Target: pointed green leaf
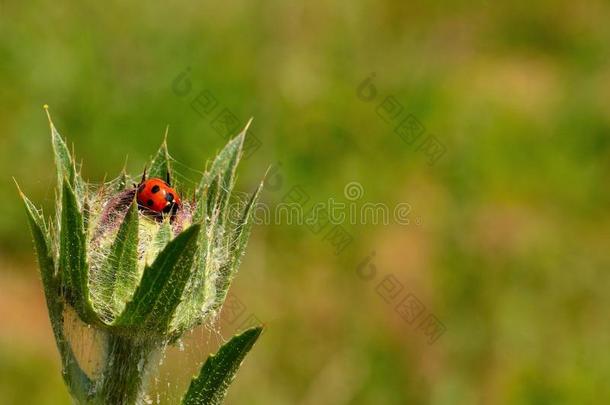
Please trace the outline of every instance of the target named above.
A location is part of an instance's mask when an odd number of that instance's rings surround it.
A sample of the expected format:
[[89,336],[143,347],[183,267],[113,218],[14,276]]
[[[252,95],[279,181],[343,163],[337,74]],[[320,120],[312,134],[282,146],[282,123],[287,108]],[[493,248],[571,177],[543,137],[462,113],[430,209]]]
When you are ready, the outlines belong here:
[[63,187],[62,182],[66,179],[73,180],[76,176],[75,166],[72,160],[70,152],[65,142],[56,129],[53,123],[49,120],[51,129],[52,141],[55,159],[57,173],[58,189],[62,190]]
[[232,239],[234,246],[233,265],[234,267],[239,266],[239,263],[247,245],[252,227],[253,223],[253,218],[257,203],[263,186],[263,182],[261,182],[255,191],[244,209],[236,227]]
[[83,218],[74,191],[68,182],[64,179],[63,183],[60,240],[60,252],[59,267],[63,285],[66,289],[68,299],[74,307],[82,320],[87,323],[100,323],[99,319],[92,306],[89,294],[88,275],[88,266],[86,258],[86,238],[83,225]]
[[134,200],[130,206],[120,227],[115,239],[110,249],[110,253],[102,268],[101,272],[106,282],[102,283],[104,289],[101,296],[102,300],[101,307],[106,307],[109,305],[116,311],[122,309],[126,301],[134,291],[137,285],[138,279],[137,260],[138,262],[138,211],[137,202]]
[[198,248],[197,254],[195,258],[193,270],[184,292],[182,301],[177,309],[172,329],[177,332],[190,329],[201,322],[204,312],[204,304],[209,296],[213,296],[214,286],[214,281],[210,278],[209,269],[213,266],[208,266],[210,257],[214,248],[213,243],[219,216],[219,212],[217,211],[208,217],[203,213],[194,216],[194,222],[202,221],[205,225],[203,229],[199,234],[197,242]]
[[200,225],[193,225],[169,242],[150,267],[145,268],[144,273],[131,301],[127,303],[123,312],[116,320],[114,324],[117,328],[139,328],[141,333],[155,332],[162,333],[166,331],[176,308],[180,302],[183,291],[191,273],[191,266],[197,250],[196,240],[200,229]]
[[52,143],[57,173],[58,189],[61,191],[63,187],[62,184],[64,179],[68,179],[79,201],[82,202],[85,192],[85,185],[80,173],[77,169],[76,164],[64,140],[59,133],[49,117],[49,122],[51,130]]
[[[179,310],[181,318],[176,326],[178,330],[182,329],[187,330],[198,324],[211,312],[221,307],[225,298],[232,279],[239,266],[246,247],[253,222],[254,211],[259,198],[263,183],[261,183],[243,210],[234,230],[225,236],[226,240],[221,240],[222,236],[221,232],[217,231],[220,227],[218,223],[219,212],[217,211],[206,221],[206,231],[201,233],[199,237],[199,254],[186,297]],[[208,258],[214,249],[216,243],[229,246],[229,255],[220,268]]]
[[243,131],[225,145],[225,146],[213,161],[212,165],[205,175],[200,186],[201,188],[204,184],[208,184],[210,180],[219,175],[226,176],[234,175],[236,166],[239,160],[243,145],[246,128]]
[[204,309],[204,303],[215,301],[217,274],[210,274],[218,269],[210,264],[208,257],[217,244],[222,243],[224,228],[230,210],[226,208],[234,185],[236,169],[241,157],[244,140],[248,125],[242,132],[228,143],[216,157],[210,168],[202,178],[197,191],[197,205],[194,219],[204,221],[206,228],[205,234],[201,235],[199,240],[200,252],[196,273],[193,278],[192,287],[189,298],[190,303],[185,305],[191,323],[198,323],[209,309],[209,305]]
[[218,307],[223,304],[232,279],[239,267],[248,242],[253,223],[253,216],[263,184],[262,181],[252,196],[243,211],[235,229],[229,236],[228,242],[231,246],[230,250],[231,254],[228,262],[221,268],[219,276],[216,281],[216,295],[215,299]]
[[151,178],[155,177],[164,180],[166,179],[168,174],[171,176],[172,174],[171,168],[170,157],[168,151],[166,138],[164,140],[152,161],[150,167],[148,171],[148,177]]
[[[209,215],[213,209],[219,209],[222,213],[228,201],[234,185],[236,168],[241,157],[245,135],[247,130],[247,126],[240,134],[230,141],[216,157],[211,167],[203,177],[198,189],[202,192],[208,184],[209,188],[207,200]],[[223,215],[220,222],[224,222],[225,218]],[[216,185],[216,178],[220,178],[219,179]]]
[[[62,197],[63,183],[67,180],[72,187],[78,201],[82,204],[84,201],[84,197],[86,190],[85,184],[76,168],[75,162],[64,140],[57,130],[51,119],[50,115],[46,106],[45,107],[51,131],[51,138],[57,175],[57,183],[56,218],[57,224],[61,223]],[[59,240],[59,235],[55,234],[55,240]],[[59,226],[55,229],[59,230]]]
[[32,234],[39,265],[43,287],[52,329],[62,361],[64,379],[76,396],[84,399],[86,393],[90,390],[91,382],[79,365],[69,343],[66,338],[63,331],[63,305],[58,281],[55,274],[55,270],[44,220],[32,202],[20,191],[25,206],[29,224]]
[[[53,318],[58,314],[54,307],[56,301],[58,301],[60,292],[55,274],[55,269],[52,256],[51,255],[50,244],[44,220],[34,205],[24,194],[20,192],[22,198],[25,206],[29,224],[34,241],[34,245],[39,265],[44,292],[47,300],[47,305],[53,322]],[[54,329],[57,326],[53,325]]]
[[179,309],[177,329],[189,329],[200,323],[201,319],[204,314],[204,304],[209,297],[214,295],[215,285],[210,273],[211,267],[209,258],[212,253],[218,232],[218,221],[220,212],[214,209],[218,203],[219,193],[214,192],[219,186],[221,178],[220,173],[209,185],[205,184],[200,194],[193,220],[205,224],[205,231],[199,233],[198,242],[199,248],[195,268],[188,286],[185,299]]
[[256,327],[246,331],[241,334],[234,337],[227,343],[221,347],[217,354],[209,357],[203,366],[198,377],[194,378],[191,382],[189,388],[182,401],[182,405],[220,405],[225,397],[227,390],[245,357],[259,337],[262,331],[262,327]]

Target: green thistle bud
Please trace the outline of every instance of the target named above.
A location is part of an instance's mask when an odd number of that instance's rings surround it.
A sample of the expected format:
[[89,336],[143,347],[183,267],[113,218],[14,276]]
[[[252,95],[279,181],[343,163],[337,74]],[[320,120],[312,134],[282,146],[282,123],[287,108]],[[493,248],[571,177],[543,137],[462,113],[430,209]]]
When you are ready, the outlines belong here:
[[[153,360],[164,348],[198,325],[212,322],[221,308],[246,246],[252,223],[252,215],[262,184],[236,216],[231,210],[229,204],[247,127],[220,152],[197,186],[192,200],[184,198],[175,214],[151,216],[139,209],[136,199],[136,188],[130,186],[132,180],[124,171],[118,179],[100,186],[85,183],[73,157],[49,117],[58,182],[55,218],[48,222],[30,200],[22,194],[37,254],[51,323],[62,362],[62,375],[75,401],[84,404],[134,404],[144,401],[147,377],[156,366]],[[183,404],[220,404],[241,362],[260,334],[262,328],[256,327],[233,338],[205,363],[199,376],[193,380],[183,399]],[[92,376],[83,371],[72,349],[73,343],[64,329],[64,318],[68,312],[75,313],[82,323],[100,334],[104,345],[100,370]],[[165,140],[149,166],[149,176],[163,178],[173,176],[171,162]]]

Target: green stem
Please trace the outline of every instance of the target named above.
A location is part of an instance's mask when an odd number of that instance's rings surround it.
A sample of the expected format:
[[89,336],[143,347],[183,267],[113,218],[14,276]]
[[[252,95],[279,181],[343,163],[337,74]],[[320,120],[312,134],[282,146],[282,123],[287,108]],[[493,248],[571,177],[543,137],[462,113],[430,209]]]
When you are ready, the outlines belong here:
[[108,344],[108,354],[99,396],[101,403],[119,405],[129,405],[136,404],[143,394],[146,383],[146,372],[152,355],[156,345],[149,341],[143,341],[110,334]]

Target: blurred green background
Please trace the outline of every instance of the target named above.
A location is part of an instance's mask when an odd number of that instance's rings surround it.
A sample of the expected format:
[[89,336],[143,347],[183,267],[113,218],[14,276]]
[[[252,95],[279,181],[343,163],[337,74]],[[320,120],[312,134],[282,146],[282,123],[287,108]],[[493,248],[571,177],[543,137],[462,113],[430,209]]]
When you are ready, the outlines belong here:
[[[170,125],[169,146],[183,176],[190,177],[226,142],[211,123],[225,107],[242,123],[254,116],[253,132],[262,146],[240,166],[239,190],[251,191],[270,165],[276,165],[263,199],[273,207],[296,185],[307,191],[311,202],[332,199],[345,202],[344,185],[355,180],[365,189],[360,202],[409,203],[410,225],[344,224],[354,241],[338,255],[328,239],[304,226],[282,224],[258,225],[232,291],[246,309],[237,320],[224,321],[223,336],[228,336],[252,315],[268,326],[226,398],[228,404],[610,404],[610,326],[609,322],[610,252],[610,5],[600,1],[475,2],[331,1],[244,1],[220,2],[176,1],[164,6],[153,2],[5,1],[0,1],[0,188],[1,198],[0,236],[0,404],[68,404],[69,400],[62,383],[23,209],[11,177],[48,212],[53,200],[54,175],[48,125],[41,105],[48,103],[59,131],[73,144],[87,178],[96,183],[119,174],[126,158],[128,171],[136,175],[159,145],[166,125]],[[219,334],[199,330],[187,339],[187,351],[171,350],[152,388],[162,403],[175,403],[189,376],[220,340]],[[444,156],[431,166],[424,152],[404,142],[378,113],[378,105],[391,95],[447,148]],[[397,299],[413,294],[447,329],[432,345],[417,321],[408,324],[377,291],[390,274],[404,286]],[[206,89],[218,102],[215,112],[203,117],[191,108],[191,100]],[[375,100],[358,98],[358,86],[374,72]],[[371,281],[359,277],[356,270],[368,256],[377,272]],[[191,88],[181,97],[172,86],[177,76],[184,72]]]

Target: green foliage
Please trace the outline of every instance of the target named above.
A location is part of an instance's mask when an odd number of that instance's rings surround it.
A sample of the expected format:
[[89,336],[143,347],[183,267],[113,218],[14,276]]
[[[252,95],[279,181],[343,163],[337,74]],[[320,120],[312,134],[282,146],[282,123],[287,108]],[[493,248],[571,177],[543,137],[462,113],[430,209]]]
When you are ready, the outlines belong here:
[[[58,183],[58,189],[60,192],[60,197],[63,189],[63,185],[67,180],[72,187],[79,201],[83,200],[85,189],[84,183],[76,168],[76,165],[65,142],[56,129],[48,114],[50,129],[51,127],[52,144],[54,152]],[[48,108],[46,105],[44,109],[48,112]]]
[[[214,161],[210,169],[203,177],[198,190],[205,190],[208,183],[210,187],[207,200],[208,215],[212,215],[216,211],[226,213],[225,208],[234,185],[236,168],[241,156],[246,129],[226,145],[224,149],[220,152]],[[221,221],[226,218],[223,214]]]
[[91,382],[79,365],[69,343],[64,335],[63,326],[63,312],[64,308],[59,279],[55,272],[54,262],[50,250],[50,241],[43,218],[30,200],[20,191],[21,196],[24,202],[38,260],[44,292],[54,337],[61,357],[63,368],[62,375],[72,394],[76,398],[82,400],[90,388]]
[[70,153],[66,144],[62,137],[59,134],[49,117],[52,139],[52,143],[57,173],[58,185],[58,190],[63,190],[63,184],[66,178],[67,180],[72,181],[76,178],[75,167],[71,157]]
[[[253,206],[260,191],[260,186],[245,208],[237,225],[233,226],[228,222],[229,201],[235,180],[235,172],[241,153],[245,131],[232,140],[216,159],[198,187],[198,201],[183,205],[179,210],[193,210],[173,217],[154,218],[140,213],[136,202],[133,198],[123,210],[120,206],[125,199],[128,177],[125,173],[110,186],[94,189],[83,182],[65,143],[50,120],[58,181],[57,221],[47,226],[43,217],[29,199],[22,195],[38,258],[49,315],[62,361],[64,379],[73,398],[79,403],[132,404],[142,402],[147,375],[155,366],[153,360],[164,348],[194,326],[212,319],[222,301],[243,253],[251,224],[250,218]],[[192,385],[200,398],[209,398],[216,402],[198,402],[193,395],[188,393],[189,403],[219,403],[242,360],[260,333],[260,327],[237,337],[221,349],[216,360],[208,360],[200,376]],[[101,373],[92,381],[81,368],[72,350],[72,343],[63,329],[66,311],[73,311],[83,324],[99,332],[105,345]],[[171,173],[170,158],[165,140],[150,165],[149,176],[164,178]],[[93,209],[100,200],[110,205],[107,210]]]
[[262,327],[254,327],[234,337],[227,343],[221,347],[217,354],[209,357],[203,366],[199,375],[192,380],[188,390],[182,401],[182,405],[217,405],[221,404],[226,394],[228,388],[242,362],[247,354],[256,342],[262,331]]
[[138,278],[137,264],[138,230],[138,210],[137,203],[134,198],[121,225],[106,261],[105,268],[101,271],[109,275],[109,279],[102,287],[102,300],[107,303],[110,302],[115,312],[120,308],[122,303],[125,303],[131,292],[135,289]]
[[181,299],[183,290],[190,275],[191,268],[197,249],[197,236],[200,229],[200,225],[193,225],[172,240],[158,256],[152,266],[146,268],[132,300],[128,302],[123,313],[118,317],[113,326],[120,328],[128,328],[132,334],[135,330],[139,334],[144,335],[152,332],[163,334],[167,331],[175,310]]
[[68,299],[84,322],[89,323],[99,323],[100,321],[92,305],[89,293],[88,270],[85,234],[83,224],[83,216],[77,203],[75,193],[65,179],[63,185],[60,235],[60,254],[59,259],[60,277]]
[[165,180],[167,176],[172,174],[171,169],[171,163],[169,154],[167,146],[167,131],[166,129],[165,137],[161,146],[157,152],[151,163],[150,168],[148,171],[148,177],[156,177]]
[[[242,232],[248,230],[243,224],[244,220],[243,216],[234,229],[230,229],[226,226],[229,213],[228,203],[235,181],[236,168],[242,154],[244,140],[249,123],[245,129],[225,146],[218,154],[204,175],[196,190],[196,194],[199,204],[194,213],[194,220],[205,224],[205,232],[200,233],[198,243],[200,247],[196,260],[198,264],[186,292],[188,298],[180,305],[176,329],[189,329],[202,322],[209,316],[213,316],[223,301],[234,272],[230,269],[234,268],[235,258],[241,255],[238,251],[239,244],[235,244]],[[256,202],[251,200],[248,205],[251,209]],[[251,210],[246,209],[248,219],[251,214]]]
[[241,260],[246,248],[253,222],[253,217],[254,210],[262,189],[263,184],[262,181],[258,188],[252,195],[241,215],[234,231],[230,238],[231,243],[229,251],[231,252],[229,259],[220,271],[220,275],[216,282],[216,307],[221,306],[224,301],[232,279],[240,264]]

